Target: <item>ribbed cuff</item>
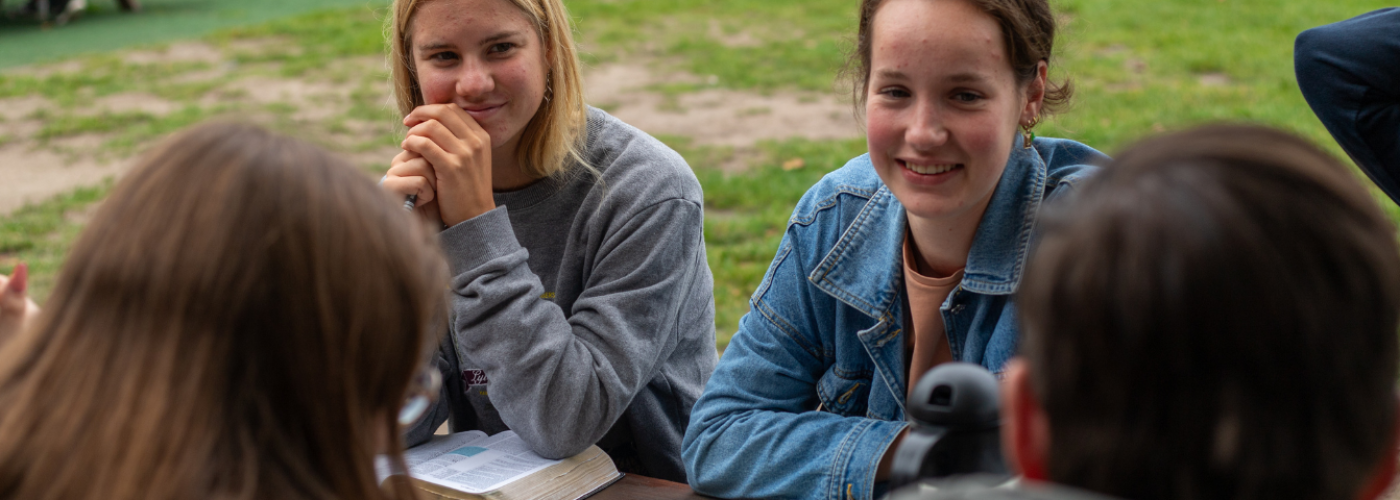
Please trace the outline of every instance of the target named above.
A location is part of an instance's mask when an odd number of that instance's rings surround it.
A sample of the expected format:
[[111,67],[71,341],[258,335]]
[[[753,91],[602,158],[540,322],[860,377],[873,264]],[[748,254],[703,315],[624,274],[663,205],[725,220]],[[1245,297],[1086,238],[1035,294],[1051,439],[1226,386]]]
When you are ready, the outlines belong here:
[[522,249],[516,238],[510,223],[506,206],[502,205],[492,210],[443,230],[439,235],[440,241],[453,275],[456,276],[482,265],[491,260]]

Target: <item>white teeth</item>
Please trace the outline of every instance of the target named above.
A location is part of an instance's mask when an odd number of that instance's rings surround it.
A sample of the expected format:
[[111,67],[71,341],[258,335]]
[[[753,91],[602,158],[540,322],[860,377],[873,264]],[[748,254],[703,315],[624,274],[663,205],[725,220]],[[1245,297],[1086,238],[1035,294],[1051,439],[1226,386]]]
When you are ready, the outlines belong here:
[[949,171],[957,167],[959,164],[945,164],[921,165],[905,162],[904,167],[917,173],[926,175],[939,174]]

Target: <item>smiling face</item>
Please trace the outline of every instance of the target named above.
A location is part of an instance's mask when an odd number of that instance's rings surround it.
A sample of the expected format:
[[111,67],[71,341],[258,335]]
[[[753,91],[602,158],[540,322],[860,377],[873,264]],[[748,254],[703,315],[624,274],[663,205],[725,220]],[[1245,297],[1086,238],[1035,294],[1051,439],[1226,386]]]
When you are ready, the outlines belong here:
[[866,97],[868,149],[879,176],[904,206],[910,218],[975,225],[987,205],[1009,158],[1019,124],[1035,116],[1040,100],[1028,98],[1032,85],[1019,85],[1010,65],[998,22],[975,6],[961,0],[886,0],[873,17],[869,84]]
[[431,0],[421,5],[414,14],[410,27],[412,60],[425,104],[455,104],[467,111],[490,136],[493,149],[513,152],[523,130],[539,109],[544,97],[547,70],[545,50],[535,29],[526,14],[508,0]]

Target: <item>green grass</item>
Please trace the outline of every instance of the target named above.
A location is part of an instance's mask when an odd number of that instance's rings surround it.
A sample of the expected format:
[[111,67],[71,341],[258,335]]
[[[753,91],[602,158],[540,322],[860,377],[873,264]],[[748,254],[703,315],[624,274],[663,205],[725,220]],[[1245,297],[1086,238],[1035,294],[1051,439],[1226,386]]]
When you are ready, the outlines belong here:
[[[1069,136],[1111,151],[1153,130],[1172,130],[1203,122],[1223,120],[1261,122],[1298,133],[1340,152],[1304,102],[1294,80],[1292,61],[1293,38],[1302,30],[1386,6],[1387,2],[1368,0],[1332,2],[1281,2],[1262,0],[1180,0],[1126,5],[1109,0],[1062,0],[1056,4],[1070,20],[1060,51],[1061,76],[1068,73],[1079,86],[1074,110],[1050,124],[1045,134]],[[1225,85],[1206,85],[1200,79],[1207,74],[1227,79]]]
[[[1170,0],[1132,4],[1110,0],[1052,0],[1063,21],[1054,77],[1071,76],[1078,92],[1072,109],[1042,126],[1041,135],[1071,137],[1110,153],[1145,135],[1220,120],[1259,122],[1296,132],[1341,155],[1341,151],[1309,110],[1292,78],[1292,39],[1302,30],[1386,6],[1383,1],[1281,2],[1262,0]],[[711,87],[762,92],[831,92],[854,31],[856,2],[847,0],[568,0],[586,63],[640,62],[697,75],[696,83],[665,84],[653,89],[672,96]],[[763,142],[752,151],[696,146],[684,137],[663,137],[693,164],[706,191],[706,246],[714,275],[720,345],[724,345],[747,307],[747,299],[769,264],[793,204],[816,179],[863,151],[863,140]],[[189,104],[220,89],[169,82],[180,75],[210,69],[200,63],[132,64],[108,53],[81,57],[82,72],[41,77],[0,74],[0,97],[42,94],[59,105],[43,117],[48,138],[93,131],[114,134],[109,146],[128,148],[219,111],[198,107],[160,118],[135,112],[82,117],[71,110],[92,97],[132,91],[157,93]],[[262,48],[237,55],[238,71],[365,82],[386,78],[382,71],[358,75],[336,65],[345,58],[383,54],[382,1],[314,0],[315,5],[356,5],[289,16],[285,9],[265,22],[208,33],[207,26],[188,32],[220,47],[232,47],[247,41],[271,41]],[[9,258],[34,262],[36,284],[50,278],[80,222],[65,214],[80,213],[106,191],[82,190],[0,217],[0,272]],[[326,127],[339,131],[347,120],[389,121],[394,115],[371,85],[352,92],[352,105]],[[749,172],[730,175],[709,166],[737,160],[752,162]],[[0,55],[12,47],[33,48],[39,38],[8,37],[0,41]],[[102,24],[96,14],[53,33],[72,33]],[[186,0],[191,5],[231,7],[225,0]],[[804,168],[783,171],[781,163],[802,157]],[[270,0],[247,0],[248,17]],[[363,147],[398,141],[389,133]],[[294,110],[272,107],[258,110],[284,116]],[[1378,196],[1396,220],[1400,209]]]
[[322,10],[258,25],[225,30],[207,37],[212,41],[224,43],[240,40],[258,40],[262,39],[283,40],[287,43],[274,44],[260,51],[241,55],[236,59],[241,63],[278,63],[282,76],[301,76],[312,70],[325,69],[341,58],[370,55],[379,55],[385,53],[385,42],[383,34],[383,16],[387,15],[388,9],[370,4],[358,8]]
[[25,74],[0,74],[0,98],[33,95],[43,96],[63,107],[70,107],[82,104],[91,98],[137,90],[150,90],[160,85],[163,95],[176,88],[165,82],[179,75],[207,68],[207,64],[200,63],[178,62],[147,64],[135,64],[126,62],[116,55],[103,54],[76,58],[77,71],[38,76]]
[[[337,7],[372,5],[387,5],[387,0],[142,0],[143,10],[135,14],[118,11],[113,0],[92,0],[86,13],[67,26],[46,29],[33,19],[10,19],[0,15],[0,68],[53,61],[76,55],[106,52],[115,49],[198,37],[223,28],[261,23],[307,12]],[[5,10],[17,8],[20,1],[4,3]]]
[[82,216],[110,192],[111,181],[92,187],[80,188],[37,204],[30,204],[0,219],[0,272],[9,275],[15,263],[24,262],[29,265],[31,280],[30,291],[36,301],[42,304],[51,290],[58,271],[69,248],[83,227]]
[[665,59],[665,65],[698,75],[713,76],[713,85],[729,88],[758,90],[768,92],[784,89],[827,91],[832,88],[833,76],[844,62],[843,51],[853,34],[856,1],[842,0],[767,1],[739,0],[594,0],[568,2],[568,8],[577,21],[586,62],[597,63],[638,56]]
[[[751,170],[742,174],[727,174],[717,168],[697,168],[696,173],[704,189],[706,206],[705,236],[708,261],[715,281],[717,340],[722,350],[736,329],[740,317],[749,310],[747,300],[766,271],[781,239],[794,204],[820,177],[844,164],[851,158],[864,152],[864,139],[844,141],[820,141],[794,140],[759,143],[760,157],[750,166]],[[685,142],[669,142],[693,165],[712,165],[733,151],[689,147]],[[803,167],[786,171],[781,165],[793,159],[802,159]]]

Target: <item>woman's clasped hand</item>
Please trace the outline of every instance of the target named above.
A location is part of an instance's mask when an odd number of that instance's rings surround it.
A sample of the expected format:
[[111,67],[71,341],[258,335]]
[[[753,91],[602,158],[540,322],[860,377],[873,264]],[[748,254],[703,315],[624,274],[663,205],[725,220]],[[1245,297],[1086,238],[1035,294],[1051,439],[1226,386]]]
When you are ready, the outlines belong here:
[[404,118],[404,125],[410,127],[401,145],[404,151],[395,156],[383,184],[390,191],[417,195],[417,212],[426,218],[450,226],[475,217],[495,208],[492,192],[492,162],[491,137],[470,114],[455,104],[431,104],[417,107]]
[[565,458],[595,444],[607,452],[622,471],[684,482],[679,448],[690,412],[716,362],[712,281],[704,247],[704,201],[698,180],[683,158],[656,139],[585,102],[570,19],[561,0],[395,0],[392,9],[391,59],[396,99],[407,134],[381,186],[398,197],[416,196],[415,212],[441,227],[440,241],[451,267],[450,325],[434,360],[445,382],[442,397],[423,422],[407,431],[409,444],[422,443],[445,420],[452,430],[514,431],[542,456]]

